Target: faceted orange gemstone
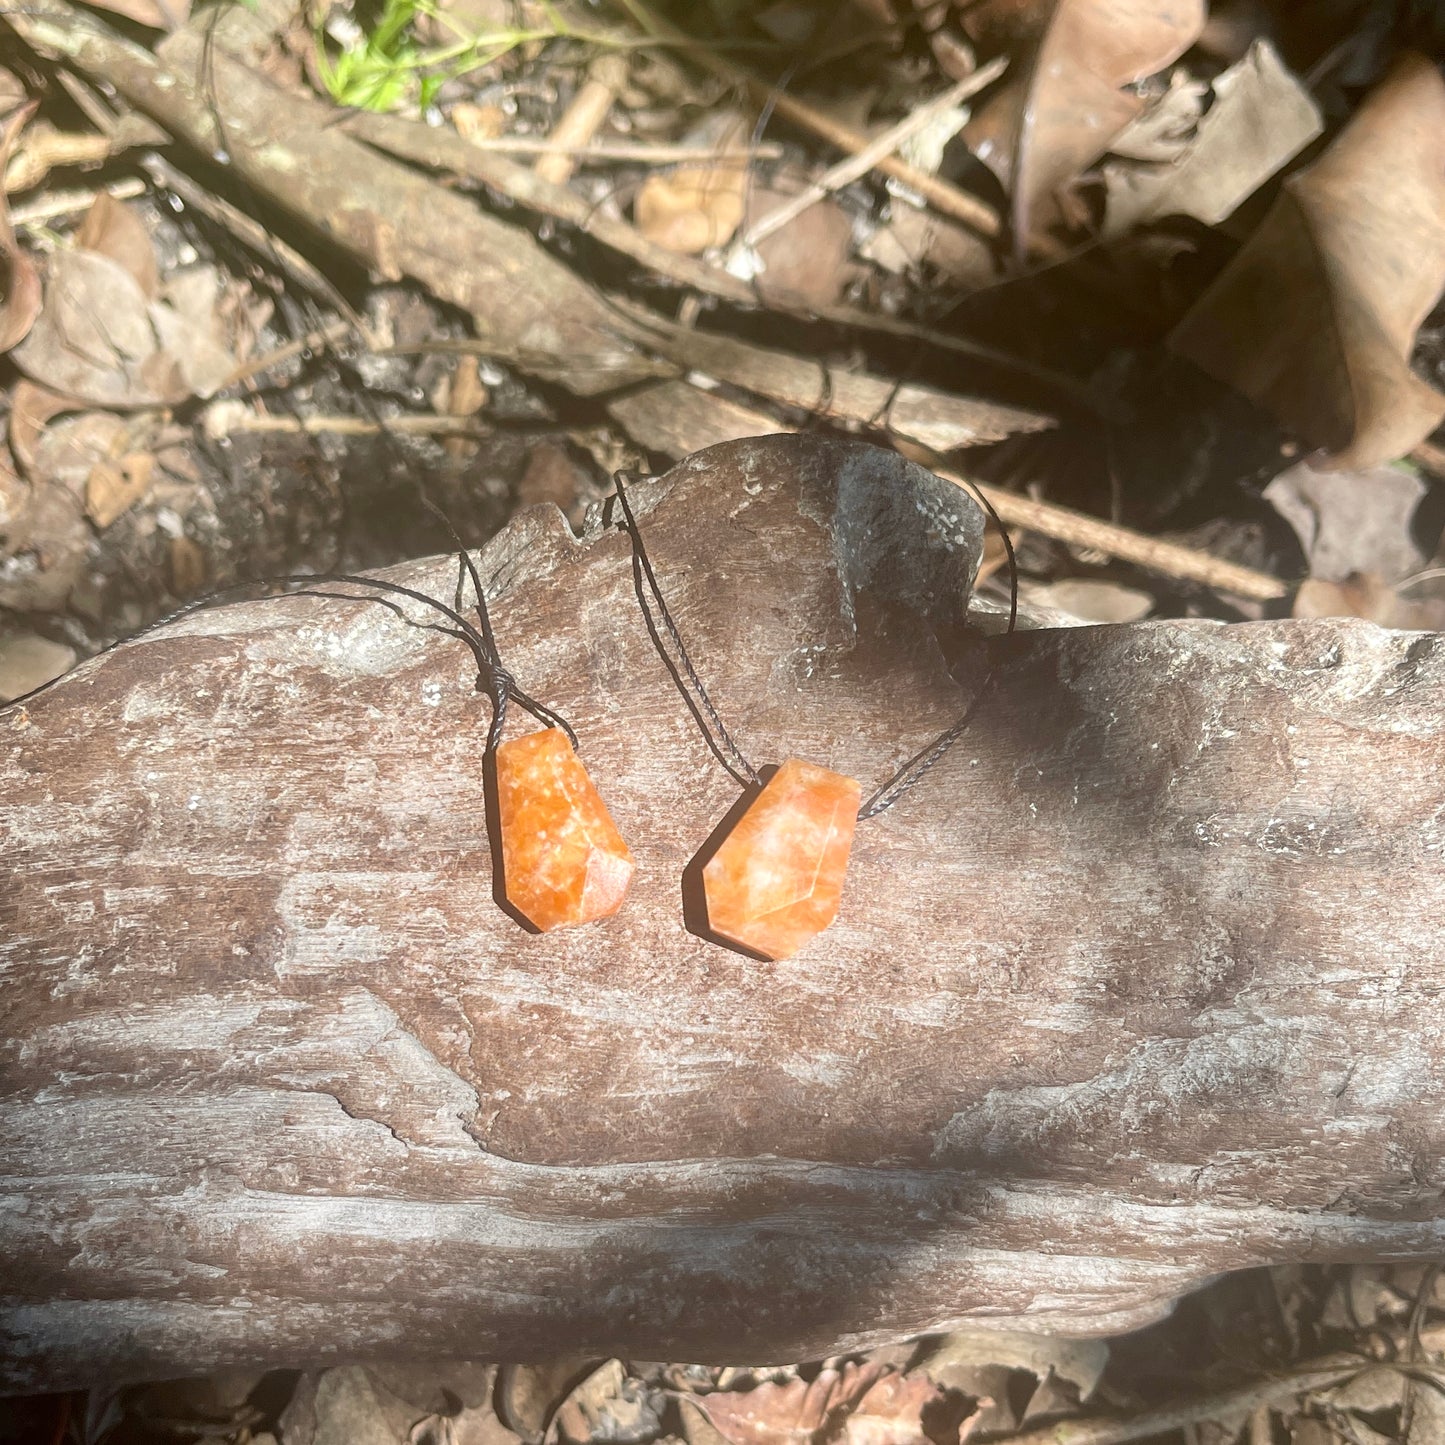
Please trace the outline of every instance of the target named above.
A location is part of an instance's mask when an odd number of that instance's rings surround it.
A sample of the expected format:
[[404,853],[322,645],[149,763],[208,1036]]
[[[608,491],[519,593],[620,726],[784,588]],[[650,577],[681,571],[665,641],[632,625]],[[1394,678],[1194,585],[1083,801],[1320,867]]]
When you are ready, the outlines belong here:
[[821,767],[792,758],[778,769],[702,870],[710,929],[723,937],[772,960],[790,957],[810,938],[830,925],[836,916],[854,834],[861,791],[859,782]]
[[504,743],[496,749],[496,780],[505,891],[508,902],[541,931],[589,922],[618,911],[634,870],[633,858],[584,767],[563,731],[547,728]]

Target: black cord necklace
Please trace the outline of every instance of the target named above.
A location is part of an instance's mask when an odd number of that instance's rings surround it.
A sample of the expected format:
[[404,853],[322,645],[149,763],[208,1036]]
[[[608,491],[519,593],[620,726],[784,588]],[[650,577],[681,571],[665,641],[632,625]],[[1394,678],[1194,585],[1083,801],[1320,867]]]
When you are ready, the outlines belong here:
[[[960,717],[911,758],[864,800],[858,781],[811,762],[789,757],[766,782],[732,736],[703,684],[661,590],[627,492],[628,474],[614,476],[621,519],[632,546],[634,588],[652,640],[711,752],[741,787],[761,789],[701,871],[710,933],[740,950],[772,961],[788,957],[836,917],[856,823],[880,815],[918,784],[963,735],[994,679],[991,668]],[[1003,538],[1010,578],[1009,634],[1017,624],[1017,569],[1011,539],[985,494],[969,487]]]

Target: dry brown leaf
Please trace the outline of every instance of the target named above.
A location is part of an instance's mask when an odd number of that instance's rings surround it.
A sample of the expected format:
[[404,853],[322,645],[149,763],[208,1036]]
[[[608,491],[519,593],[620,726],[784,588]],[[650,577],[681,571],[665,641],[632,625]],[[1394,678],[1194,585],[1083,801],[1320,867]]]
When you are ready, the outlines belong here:
[[208,570],[206,555],[196,543],[182,534],[170,539],[168,560],[169,588],[174,597],[189,598],[199,593],[207,580]]
[[336,1445],[343,1440],[349,1445],[393,1445],[405,1438],[423,1411],[397,1397],[363,1366],[346,1366],[301,1376],[280,1419],[280,1435],[290,1445]]
[[1384,627],[1404,630],[1445,631],[1445,568],[1438,557],[1434,565],[1392,584],[1377,573],[1368,571],[1355,572],[1339,581],[1313,577],[1300,584],[1292,608],[1292,615],[1299,618],[1336,617],[1360,617]]
[[286,1445],[397,1445],[515,1445],[516,1437],[499,1426],[492,1414],[489,1398],[493,1367],[476,1362],[457,1361],[435,1365],[418,1362],[342,1367],[300,1376],[280,1421],[280,1436]]
[[595,1358],[564,1357],[539,1364],[504,1364],[499,1367],[496,1390],[498,1412],[504,1424],[530,1445],[540,1441],[555,1410],[577,1382],[591,1373],[596,1364]]
[[1210,97],[1210,87],[1204,82],[1192,78],[1181,68],[1174,71],[1167,91],[1155,100],[1112,140],[1109,147],[1110,156],[1134,161],[1177,164],[1188,150],[1196,135]]
[[11,394],[11,406],[8,422],[8,440],[13,457],[20,468],[27,476],[32,475],[35,467],[35,450],[45,426],[58,414],[84,409],[82,404],[22,378],[15,385]]
[[500,1423],[490,1404],[478,1407],[464,1408],[454,1414],[433,1414],[414,1425],[408,1437],[408,1445],[520,1445],[519,1438]]
[[1414,1406],[1410,1432],[1405,1445],[1439,1445],[1445,1438],[1445,1398],[1433,1384],[1428,1386],[1422,1384],[1416,1388],[1413,1398]]
[[959,22],[965,34],[976,44],[991,51],[1017,48],[1035,41],[1047,23],[1056,0],[955,0],[959,13]]
[[117,262],[89,251],[67,251],[54,256],[48,276],[44,308],[28,338],[14,353],[16,364],[34,380],[54,390],[98,404],[122,406],[160,402],[163,398],[144,381],[142,366],[157,352],[146,299],[137,281]]
[[847,1445],[929,1445],[930,1438],[924,1428],[922,1417],[924,1410],[943,1402],[943,1392],[924,1375],[905,1375],[894,1371],[886,1374],[870,1387],[844,1421],[843,1439]]
[[[1022,1422],[1024,1426],[1043,1424],[1046,1420],[1076,1413],[1079,1405],[1078,1393],[1072,1384],[1049,1370],[1039,1381],[1024,1410]],[[1233,1439],[1235,1432],[1231,1432],[1223,1439]]]
[[631,1379],[621,1360],[613,1359],[604,1363],[573,1388],[556,1412],[554,1430],[564,1440],[576,1445],[586,1445],[592,1441],[605,1441],[612,1445],[627,1445],[631,1442],[656,1439],[660,1431],[661,1420],[640,1383]]
[[[1214,226],[1222,221],[1321,132],[1322,120],[1313,99],[1266,41],[1259,41],[1240,62],[1213,81],[1214,103],[1195,123],[1193,139],[1173,157],[1157,156],[1155,165],[1135,165],[1113,160],[1102,169],[1107,195],[1103,234],[1109,238],[1150,220],[1171,215],[1189,215]],[[1137,133],[1147,120],[1158,119],[1152,111],[1129,127],[1110,149],[1142,160],[1150,158]]]
[[105,460],[96,463],[86,479],[85,496],[86,512],[98,529],[104,530],[144,497],[149,490],[154,469],[154,458],[148,453],[131,453],[115,461]]
[[128,434],[123,419],[105,413],[88,413],[56,422],[40,435],[30,469],[31,486],[24,508],[5,532],[3,552],[7,564],[0,573],[0,607],[21,611],[48,611],[62,608],[85,570],[87,546],[93,535],[83,509],[85,482],[96,463],[123,452]]
[[130,449],[130,433],[123,418],[108,412],[87,411],[76,415],[64,417],[46,428],[39,438],[33,458],[32,482],[39,488],[64,488],[83,498],[87,479],[97,463],[113,460]]
[[159,266],[150,235],[138,212],[101,190],[86,214],[75,236],[76,248],[109,257],[123,267],[134,279],[147,298],[155,298],[159,289]]
[[13,351],[16,364],[33,380],[52,390],[99,405],[125,408],[169,404],[195,396],[207,396],[228,378],[235,360],[217,341],[215,318],[148,299],[134,276],[119,262],[93,251],[74,250],[59,253],[52,260],[42,310],[25,341]]
[[26,103],[28,96],[28,91],[23,81],[12,70],[0,66],[0,115],[7,115]]
[[1066,613],[1084,623],[1127,623],[1141,620],[1153,610],[1156,600],[1148,593],[1107,579],[1066,578],[1052,583],[1025,587],[1020,584],[1020,595],[1033,604]]
[[[39,275],[34,263],[19,246],[11,222],[5,187],[0,186],[0,352],[8,351],[22,341],[30,331],[41,311],[42,295]],[[12,112],[0,126],[0,177],[4,174],[11,153],[24,127],[39,103],[32,101]]]
[[[836,303],[858,271],[850,261],[853,245],[853,227],[850,218],[834,200],[825,198],[810,206],[779,230],[760,241],[755,249],[762,266],[755,282],[762,295],[821,305]],[[753,183],[746,198],[744,231],[796,196],[805,186],[801,177],[779,178],[772,184]]]
[[1099,1383],[1109,1356],[1109,1345],[1102,1339],[1081,1339],[978,1327],[957,1330],[940,1338],[917,1368],[944,1388],[957,1388],[962,1373],[987,1364],[1027,1370],[1041,1378],[1053,1373],[1072,1382],[1082,1400],[1087,1401]]
[[1357,572],[1338,582],[1312,577],[1301,584],[1292,606],[1292,615],[1297,618],[1343,617],[1359,617],[1387,626],[1393,625],[1397,610],[1397,599],[1394,589],[1377,574]]
[[493,104],[479,105],[468,102],[460,102],[452,107],[448,117],[453,126],[465,140],[488,140],[497,138],[505,133],[508,122],[506,114],[499,106]]
[[1402,1403],[1402,1398],[1408,1387],[1408,1377],[1398,1369],[1391,1366],[1381,1366],[1363,1371],[1329,1393],[1327,1398],[1335,1408],[1368,1415],[1398,1409]]
[[857,1365],[850,1362],[841,1371],[825,1367],[813,1381],[795,1379],[784,1384],[765,1383],[748,1390],[718,1392],[695,1400],[710,1422],[733,1445],[814,1445],[843,1411],[863,1397],[884,1373],[881,1365]]
[[[678,253],[695,255],[729,242],[743,219],[748,178],[747,167],[734,162],[685,165],[651,175],[640,188],[634,202],[634,222],[647,238]],[[697,139],[725,151],[739,142],[745,131],[742,119],[734,113],[714,116]]]
[[1310,577],[1337,582],[1356,572],[1373,572],[1394,582],[1425,567],[1427,559],[1411,534],[1415,514],[1428,489],[1420,477],[1396,467],[1380,467],[1354,471],[1320,471],[1302,461],[1274,478],[1264,490],[1264,497],[1296,532],[1306,559]]
[[862,256],[894,274],[932,268],[957,286],[979,290],[998,281],[1001,272],[996,248],[974,233],[950,221],[896,198],[891,206],[888,220],[859,247]]
[[0,446],[0,536],[6,536],[18,527],[22,515],[29,505],[31,497],[31,487],[12,465],[8,451]]
[[7,703],[59,677],[75,665],[77,654],[73,648],[29,632],[6,630],[0,631],[0,704]]
[[746,170],[738,165],[727,163],[715,166],[703,165],[681,166],[670,172],[654,174],[642,185],[633,205],[636,225],[648,239],[678,253],[695,255],[729,242],[743,219]]
[[[175,270],[162,285],[161,303],[152,307],[150,316],[162,350],[173,358],[178,389],[186,395],[206,396],[226,383],[235,367],[239,346],[247,343],[247,333],[252,319],[245,304],[246,292],[229,292],[220,273],[209,265],[196,265]],[[227,325],[228,308],[234,325]]]
[[1415,376],[1408,365],[1416,331],[1445,286],[1445,85],[1434,65],[1418,54],[1402,56],[1317,163],[1288,181],[1260,228],[1170,336],[1171,348],[1260,404],[1314,445],[1330,452],[1330,466],[1364,468],[1398,458],[1429,434],[1445,415],[1445,398]]
[[[1204,0],[1058,0],[1047,13],[1031,67],[1019,67],[971,119],[963,134],[976,155],[993,169],[1011,193],[1011,222],[1017,248],[1060,218],[1062,192],[1106,151],[1111,140],[1143,109],[1143,101],[1125,87],[1163,69],[1179,57],[1203,29]],[[1040,17],[1039,7],[1029,7],[1036,22]]]
[[961,1427],[961,1439],[967,1440],[973,1434],[1003,1435],[1014,1432],[1019,1426],[1019,1411],[1012,1398],[1017,1392],[1018,1375],[1006,1365],[957,1363],[948,1372],[946,1387],[976,1402],[976,1408]]
[[574,526],[581,522],[588,494],[586,474],[565,448],[553,442],[541,441],[533,446],[516,492],[517,508],[548,504],[556,506]]

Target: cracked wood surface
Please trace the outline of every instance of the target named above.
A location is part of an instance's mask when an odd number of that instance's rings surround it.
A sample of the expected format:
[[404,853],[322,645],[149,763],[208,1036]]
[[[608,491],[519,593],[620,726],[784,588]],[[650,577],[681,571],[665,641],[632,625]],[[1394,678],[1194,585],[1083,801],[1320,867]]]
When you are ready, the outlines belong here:
[[[517,520],[483,552],[503,654],[525,687],[565,710],[639,868],[622,913],[587,929],[530,937],[493,906],[481,787],[485,708],[462,648],[372,605],[297,596],[207,610],[101,657],[0,720],[0,1385],[28,1391],[250,1364],[393,1355],[522,1358],[571,1350],[722,1361],[805,1358],[963,1320],[1100,1332],[1144,1323],[1188,1287],[1225,1268],[1288,1260],[1438,1255],[1445,1106],[1440,1019],[1445,671],[1440,639],[1353,622],[1157,623],[1030,633],[992,644],[1001,668],[970,733],[895,809],[860,827],[839,922],[791,961],[758,964],[683,931],[678,875],[737,794],[702,744],[651,648],[633,597],[626,538],[597,524],[581,542],[539,511]],[[889,453],[793,436],[727,444],[691,458],[636,496],[657,569],[716,702],[757,763],[798,754],[875,783],[961,711],[981,668],[955,630],[979,529],[967,499]],[[449,598],[455,563],[432,558],[384,574]]]

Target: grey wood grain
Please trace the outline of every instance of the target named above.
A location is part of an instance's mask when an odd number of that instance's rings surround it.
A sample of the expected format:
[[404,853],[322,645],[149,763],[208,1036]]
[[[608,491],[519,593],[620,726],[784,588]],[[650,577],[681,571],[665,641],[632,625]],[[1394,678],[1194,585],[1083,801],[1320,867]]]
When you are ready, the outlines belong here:
[[[1441,1253],[1444,662],[1439,638],[1346,622],[1158,623],[1031,633],[991,644],[1000,670],[970,732],[918,789],[860,831],[839,922],[790,961],[763,965],[686,932],[677,880],[737,791],[708,755],[652,650],[632,594],[626,538],[597,524],[580,542],[540,511],[513,523],[482,556],[504,654],[524,686],[565,710],[639,868],[622,913],[587,929],[530,937],[493,906],[481,791],[486,709],[460,647],[371,605],[298,597],[208,610],[99,658],[0,721],[0,1383],[17,1391],[247,1364],[401,1355],[520,1358],[573,1349],[734,1362],[802,1358],[964,1320],[1101,1332],[1142,1323],[1215,1271],[1272,1261],[1424,1256]],[[798,754],[875,782],[960,712],[985,666],[956,630],[978,525],[970,504],[889,453],[789,436],[714,447],[637,492],[654,558],[700,669],[743,746],[760,763]],[[448,598],[454,564],[435,558],[385,574]]]

